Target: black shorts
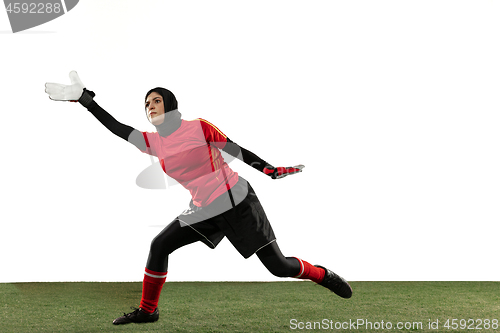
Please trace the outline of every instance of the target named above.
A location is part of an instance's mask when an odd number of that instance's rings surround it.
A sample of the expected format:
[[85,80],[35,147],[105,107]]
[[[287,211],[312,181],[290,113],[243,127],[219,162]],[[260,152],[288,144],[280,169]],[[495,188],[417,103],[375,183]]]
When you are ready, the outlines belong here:
[[233,245],[244,258],[248,258],[258,250],[276,239],[273,231],[262,206],[259,201],[253,189],[247,181],[240,176],[238,183],[226,194],[217,198],[209,205],[205,207],[197,207],[191,201],[189,209],[188,209],[178,216],[181,226],[192,228],[202,236],[201,241],[211,248],[215,248],[225,235]]

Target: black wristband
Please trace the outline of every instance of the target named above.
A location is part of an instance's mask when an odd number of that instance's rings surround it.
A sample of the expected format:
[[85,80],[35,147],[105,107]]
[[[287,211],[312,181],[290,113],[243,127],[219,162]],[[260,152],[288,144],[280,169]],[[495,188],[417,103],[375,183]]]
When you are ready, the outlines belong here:
[[85,107],[88,108],[92,102],[95,95],[95,93],[84,88],[83,93],[79,100],[77,101]]

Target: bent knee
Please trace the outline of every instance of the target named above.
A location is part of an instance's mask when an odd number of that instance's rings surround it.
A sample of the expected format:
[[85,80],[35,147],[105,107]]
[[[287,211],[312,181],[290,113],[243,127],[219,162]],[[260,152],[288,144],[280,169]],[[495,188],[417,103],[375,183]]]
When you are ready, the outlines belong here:
[[161,238],[163,237],[155,237],[152,241],[150,247],[150,253],[152,253],[159,254],[159,253],[167,255],[171,253],[172,252],[169,246],[168,247],[168,242],[163,239]]

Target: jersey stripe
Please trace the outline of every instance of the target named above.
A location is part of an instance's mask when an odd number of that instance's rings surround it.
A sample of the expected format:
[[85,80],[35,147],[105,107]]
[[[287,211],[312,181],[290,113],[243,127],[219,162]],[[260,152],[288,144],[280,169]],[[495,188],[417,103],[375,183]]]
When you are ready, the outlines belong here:
[[216,130],[225,138],[227,138],[227,136],[214,125],[211,123],[201,118],[198,118],[199,120],[204,122],[208,124],[214,128]]
[[143,133],[142,133],[145,140],[145,141],[147,148],[151,148],[150,147],[147,135],[144,131]]

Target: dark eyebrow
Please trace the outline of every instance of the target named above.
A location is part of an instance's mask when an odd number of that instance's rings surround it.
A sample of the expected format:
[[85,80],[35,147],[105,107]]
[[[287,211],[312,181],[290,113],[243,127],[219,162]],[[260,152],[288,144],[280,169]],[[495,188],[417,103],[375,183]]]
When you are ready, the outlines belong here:
[[[153,101],[157,99],[162,99],[160,98],[162,97],[158,96],[154,98],[153,97]],[[149,101],[146,101],[145,104],[149,103]]]

